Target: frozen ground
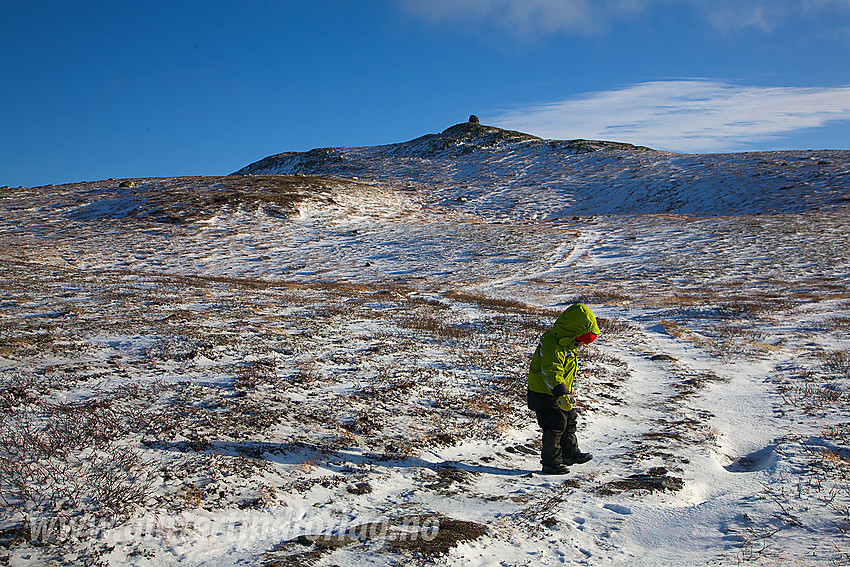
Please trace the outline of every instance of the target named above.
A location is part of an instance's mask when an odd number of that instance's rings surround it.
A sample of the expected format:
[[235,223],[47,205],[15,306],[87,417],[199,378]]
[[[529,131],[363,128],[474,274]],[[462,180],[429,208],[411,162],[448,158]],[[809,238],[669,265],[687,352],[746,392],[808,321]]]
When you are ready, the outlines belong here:
[[[397,184],[292,176],[139,180],[130,188],[113,181],[0,192],[0,378],[2,505],[0,564],[225,565],[835,565],[850,564],[850,364],[849,219],[845,204],[751,216],[608,215],[553,222],[521,207],[446,206],[441,191],[430,194]],[[582,354],[576,392],[581,404],[579,442],[596,457],[564,477],[538,475],[538,429],[524,403],[526,362],[539,335],[566,305],[586,301],[602,319],[602,336]]]

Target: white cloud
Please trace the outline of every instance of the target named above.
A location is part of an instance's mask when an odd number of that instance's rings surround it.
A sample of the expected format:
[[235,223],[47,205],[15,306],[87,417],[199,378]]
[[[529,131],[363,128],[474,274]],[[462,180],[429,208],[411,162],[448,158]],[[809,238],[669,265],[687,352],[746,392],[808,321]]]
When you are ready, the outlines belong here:
[[593,33],[613,17],[635,14],[647,0],[427,0],[395,0],[405,9],[412,14],[433,23],[451,22],[463,24],[470,29],[492,26],[503,29],[516,37],[523,37],[561,32],[576,33]]
[[721,31],[736,31],[748,28],[754,28],[763,32],[770,32],[785,16],[783,2],[775,0],[771,3],[755,0],[733,2],[715,0],[711,2],[703,2],[703,13],[712,26]]
[[507,111],[487,121],[491,124],[552,139],[596,139],[620,141],[680,152],[705,152],[743,149],[749,144],[776,139],[796,131],[823,126],[830,122],[850,120],[850,86],[830,88],[746,87],[705,80],[676,80],[643,83],[616,90],[592,93],[580,97]]
[[[648,14],[650,18],[652,9],[665,12],[672,8],[690,10],[721,32],[738,32],[750,29],[765,33],[773,32],[781,25],[796,22],[802,18],[822,16],[829,19],[831,15],[844,14],[850,9],[850,0],[394,0],[407,12],[432,23],[460,24],[466,29],[477,31],[494,27],[518,38],[530,38],[558,33],[572,33],[589,34],[608,29],[613,22],[624,20],[632,21],[637,15]],[[831,19],[829,24],[840,25]]]
[[840,27],[850,8],[850,0],[684,0],[696,5],[699,14],[718,30],[722,32],[745,30],[749,28],[766,33],[776,31],[783,26],[797,27],[802,20],[816,21],[820,20],[823,30],[831,29],[836,25]]

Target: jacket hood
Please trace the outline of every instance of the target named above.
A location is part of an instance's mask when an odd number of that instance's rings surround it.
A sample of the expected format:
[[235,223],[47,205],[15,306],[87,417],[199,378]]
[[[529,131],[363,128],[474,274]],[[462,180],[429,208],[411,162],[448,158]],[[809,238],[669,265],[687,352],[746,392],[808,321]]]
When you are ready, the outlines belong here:
[[569,307],[561,314],[553,325],[552,330],[556,339],[560,345],[568,348],[575,346],[575,338],[590,332],[595,335],[601,334],[594,314],[589,307],[581,303],[576,303]]

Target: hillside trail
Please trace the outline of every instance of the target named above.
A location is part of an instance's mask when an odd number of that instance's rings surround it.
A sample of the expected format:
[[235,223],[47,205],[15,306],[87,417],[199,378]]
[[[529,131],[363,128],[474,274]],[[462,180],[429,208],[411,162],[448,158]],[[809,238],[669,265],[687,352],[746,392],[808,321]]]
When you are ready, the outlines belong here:
[[[695,561],[704,561],[707,548],[728,559],[740,552],[741,534],[751,528],[748,514],[758,516],[757,495],[785,473],[777,447],[787,426],[780,414],[781,399],[770,379],[777,367],[794,357],[793,352],[777,349],[768,356],[746,358],[718,352],[717,346],[665,319],[670,313],[658,308],[631,306],[594,306],[597,315],[627,325],[630,331],[609,337],[601,336],[580,368],[575,393],[581,404],[578,435],[582,449],[594,453],[593,461],[573,468],[564,478],[539,474],[539,431],[530,411],[527,425],[510,431],[490,454],[486,448],[465,446],[434,452],[435,466],[457,466],[475,474],[465,502],[484,509],[486,503],[506,495],[520,503],[512,513],[494,519],[505,538],[495,557],[512,556],[515,562],[528,555],[507,543],[513,535],[539,537],[539,557],[552,564],[620,564],[637,560],[646,565],[678,565],[692,548]],[[581,262],[580,276],[593,272],[593,265],[620,255],[616,241],[606,242],[603,230],[589,229],[561,245],[532,268],[473,287],[478,291],[500,291],[542,277],[569,280],[570,268]],[[516,476],[503,473],[512,469],[531,472]],[[541,522],[551,527],[540,532]]]
[[[567,271],[569,267],[585,258],[594,248],[600,246],[604,240],[604,235],[602,231],[594,229],[587,229],[574,232],[560,229],[563,234],[560,244],[555,244],[551,252],[543,257],[533,261],[528,266],[519,268],[509,275],[503,277],[476,283],[462,288],[468,292],[481,292],[489,290],[499,291],[507,289],[514,285],[541,278],[547,278],[561,276],[568,277]],[[545,230],[554,230],[549,227]]]
[[[579,371],[576,396],[582,400],[578,434],[582,449],[595,454],[591,462],[573,467],[567,476],[539,474],[539,431],[530,411],[526,425],[512,430],[495,444],[467,444],[439,449],[421,457],[431,470],[454,469],[461,471],[463,480],[447,491],[458,490],[457,502],[419,495],[420,504],[450,515],[462,506],[464,516],[490,522],[496,538],[480,549],[481,563],[466,555],[465,565],[486,565],[497,557],[517,562],[528,558],[528,549],[510,544],[515,537],[534,538],[540,552],[533,558],[552,564],[609,564],[678,565],[692,548],[696,560],[704,560],[706,548],[731,557],[740,549],[736,534],[746,529],[748,510],[754,517],[755,495],[774,477],[777,396],[765,379],[774,361],[727,364],[701,347],[670,335],[645,312],[632,310],[627,317],[635,327],[631,335],[602,341],[596,349],[616,361],[621,372],[603,381],[591,367]],[[507,499],[517,503],[511,512],[491,515],[493,502]],[[409,493],[398,499],[398,504],[410,503]],[[612,316],[612,309],[599,309],[601,316]]]

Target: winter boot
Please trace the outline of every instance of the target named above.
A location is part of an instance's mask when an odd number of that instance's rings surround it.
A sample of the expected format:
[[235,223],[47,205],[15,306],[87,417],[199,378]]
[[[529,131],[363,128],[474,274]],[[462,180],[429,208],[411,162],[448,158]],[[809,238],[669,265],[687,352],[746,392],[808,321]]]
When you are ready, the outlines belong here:
[[563,457],[563,462],[567,465],[574,465],[586,463],[592,459],[592,453],[580,452],[564,458]]

